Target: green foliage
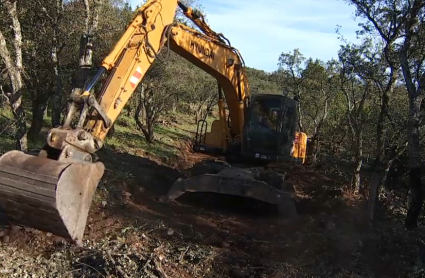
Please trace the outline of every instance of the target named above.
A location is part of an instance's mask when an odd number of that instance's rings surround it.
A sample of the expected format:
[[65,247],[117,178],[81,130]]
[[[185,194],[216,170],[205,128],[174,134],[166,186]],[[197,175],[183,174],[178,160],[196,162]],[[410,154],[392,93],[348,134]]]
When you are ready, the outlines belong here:
[[248,80],[251,94],[263,93],[268,94],[281,94],[280,85],[277,81],[276,77],[276,73],[268,73],[262,70],[257,69],[248,67],[246,69],[246,73]]

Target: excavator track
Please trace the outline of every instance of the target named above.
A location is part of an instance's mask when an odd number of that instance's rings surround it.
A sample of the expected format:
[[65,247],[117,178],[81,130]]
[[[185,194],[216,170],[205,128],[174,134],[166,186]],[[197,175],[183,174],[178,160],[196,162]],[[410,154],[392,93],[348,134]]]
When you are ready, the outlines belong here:
[[98,183],[104,172],[104,165],[99,162],[93,163],[58,161],[31,155],[18,151],[11,151],[0,157],[0,209],[11,223],[27,226],[75,241],[77,244],[81,244],[92,199]]

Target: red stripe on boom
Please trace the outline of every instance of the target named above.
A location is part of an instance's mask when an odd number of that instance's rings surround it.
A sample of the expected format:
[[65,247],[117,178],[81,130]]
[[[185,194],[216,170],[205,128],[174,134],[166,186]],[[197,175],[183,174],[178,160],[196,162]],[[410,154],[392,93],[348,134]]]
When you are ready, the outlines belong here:
[[138,79],[140,79],[142,77],[142,73],[138,71],[135,71],[133,75],[135,77]]

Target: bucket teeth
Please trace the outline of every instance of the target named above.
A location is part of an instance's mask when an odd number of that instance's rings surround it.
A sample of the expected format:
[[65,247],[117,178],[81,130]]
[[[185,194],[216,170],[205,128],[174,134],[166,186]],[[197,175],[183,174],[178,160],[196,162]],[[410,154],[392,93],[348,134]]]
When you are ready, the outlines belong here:
[[17,151],[12,151],[3,155],[0,159],[0,209],[5,213],[8,220],[16,224],[33,228],[76,241],[81,244],[92,199],[98,184],[104,172],[104,166],[101,162],[93,163],[80,163],[57,161],[30,155]]

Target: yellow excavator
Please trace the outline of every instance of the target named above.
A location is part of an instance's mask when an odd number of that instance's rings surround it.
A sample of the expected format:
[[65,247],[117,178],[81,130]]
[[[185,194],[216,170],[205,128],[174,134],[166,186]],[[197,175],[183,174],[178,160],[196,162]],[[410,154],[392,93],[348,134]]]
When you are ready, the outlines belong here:
[[[36,156],[18,151],[7,152],[0,159],[0,208],[11,222],[54,234],[81,244],[92,199],[105,168],[103,163],[95,159],[95,152],[102,148],[105,137],[133,93],[156,58],[160,50],[167,47],[217,79],[219,96],[218,103],[220,119],[213,122],[208,132],[204,122],[200,122],[194,146],[195,151],[238,154],[242,157],[270,161],[285,161],[304,162],[307,138],[305,134],[297,131],[297,101],[282,95],[267,94],[250,96],[242,57],[224,36],[211,30],[200,13],[177,0],[150,0],[137,10],[132,21],[82,93],[70,93],[71,105],[62,126],[51,129],[48,133],[45,146]],[[291,198],[277,185],[271,185],[268,179],[235,167],[224,167],[218,171],[190,177],[185,180],[178,180],[162,200],[173,200],[185,192],[198,191],[214,192],[249,197],[278,205],[281,211],[294,209]],[[195,30],[174,20],[178,8],[182,9],[184,13],[201,31]],[[106,79],[98,92],[92,92],[95,86],[106,73]],[[228,117],[225,108],[227,103]]]

